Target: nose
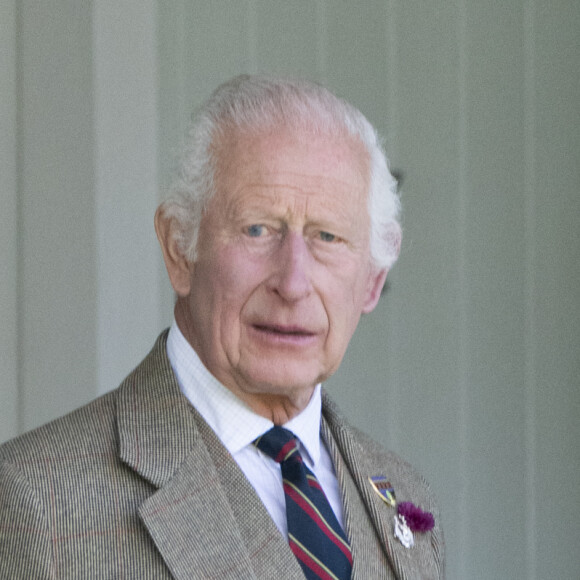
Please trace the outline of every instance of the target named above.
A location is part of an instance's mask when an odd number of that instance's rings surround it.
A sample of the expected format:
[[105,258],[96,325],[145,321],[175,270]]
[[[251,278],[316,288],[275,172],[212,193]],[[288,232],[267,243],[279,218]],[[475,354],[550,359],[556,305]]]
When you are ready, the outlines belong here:
[[269,288],[288,302],[297,301],[309,295],[312,289],[311,280],[312,257],[305,239],[300,233],[289,231],[284,237],[277,252],[273,255],[273,263],[274,271],[268,282]]

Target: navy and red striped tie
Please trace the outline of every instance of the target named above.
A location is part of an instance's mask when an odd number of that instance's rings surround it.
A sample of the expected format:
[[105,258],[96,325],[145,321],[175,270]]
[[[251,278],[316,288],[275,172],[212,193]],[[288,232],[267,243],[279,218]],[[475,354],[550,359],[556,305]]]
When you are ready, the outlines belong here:
[[316,477],[304,464],[297,447],[297,441],[292,432],[276,425],[254,442],[259,449],[280,464],[285,495],[289,545],[301,565],[306,578],[314,580],[327,579],[340,580],[351,579],[352,557],[348,541]]

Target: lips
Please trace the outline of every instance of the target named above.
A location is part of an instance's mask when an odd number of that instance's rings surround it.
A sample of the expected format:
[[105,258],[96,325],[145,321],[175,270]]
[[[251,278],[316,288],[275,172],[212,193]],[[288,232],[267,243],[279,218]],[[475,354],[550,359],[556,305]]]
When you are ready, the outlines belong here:
[[276,335],[284,336],[307,337],[314,336],[316,333],[307,329],[297,326],[293,326],[265,324],[253,324],[253,328],[260,332],[269,333]]
[[251,325],[252,334],[261,342],[277,346],[291,346],[296,347],[312,345],[317,339],[318,333],[310,329],[296,325],[284,325],[261,323],[256,323]]

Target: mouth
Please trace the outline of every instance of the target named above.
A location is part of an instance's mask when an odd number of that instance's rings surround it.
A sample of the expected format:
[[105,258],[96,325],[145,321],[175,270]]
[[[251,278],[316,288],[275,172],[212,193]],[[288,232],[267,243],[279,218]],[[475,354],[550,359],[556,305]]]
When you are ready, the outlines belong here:
[[253,324],[251,328],[255,331],[258,336],[266,340],[273,342],[302,345],[312,342],[316,338],[316,333],[303,327],[292,325]]

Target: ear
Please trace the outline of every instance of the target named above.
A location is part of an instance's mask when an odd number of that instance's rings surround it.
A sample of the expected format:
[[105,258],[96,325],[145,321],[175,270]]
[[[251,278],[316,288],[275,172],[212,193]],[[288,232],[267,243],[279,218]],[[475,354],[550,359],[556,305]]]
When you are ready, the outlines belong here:
[[382,289],[384,285],[388,273],[388,269],[377,271],[373,269],[369,274],[367,282],[367,292],[362,311],[364,313],[370,313],[376,306],[380,298]]
[[171,284],[174,290],[179,297],[184,297],[189,295],[191,287],[191,273],[192,265],[181,251],[178,241],[178,226],[175,219],[166,215],[161,205],[157,210],[155,216],[155,229],[163,254],[164,260]]

